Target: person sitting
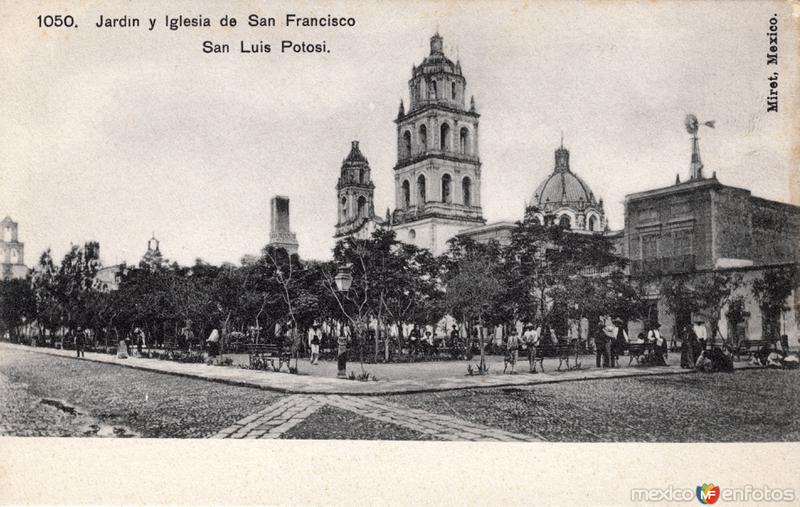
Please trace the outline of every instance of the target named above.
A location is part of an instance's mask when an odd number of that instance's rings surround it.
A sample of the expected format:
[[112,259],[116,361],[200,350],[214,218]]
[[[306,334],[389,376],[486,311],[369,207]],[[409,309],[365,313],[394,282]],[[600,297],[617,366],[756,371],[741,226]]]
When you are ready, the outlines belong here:
[[710,358],[712,365],[712,370],[716,372],[731,372],[734,370],[732,353],[731,355],[728,351],[716,346],[711,351],[709,358]]
[[695,364],[696,369],[701,372],[709,373],[713,371],[713,364],[710,358],[707,354],[708,351],[702,350]]

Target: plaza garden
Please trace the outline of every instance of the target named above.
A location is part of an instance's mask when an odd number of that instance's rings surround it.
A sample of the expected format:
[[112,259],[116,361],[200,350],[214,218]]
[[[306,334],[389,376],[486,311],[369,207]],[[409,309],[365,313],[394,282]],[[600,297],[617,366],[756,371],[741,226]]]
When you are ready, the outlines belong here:
[[[94,242],[72,247],[59,264],[46,250],[26,279],[2,281],[0,321],[5,340],[39,347],[76,348],[112,354],[128,353],[132,356],[307,374],[336,374],[332,369],[318,368],[317,352],[324,365],[347,349],[349,379],[379,379],[377,363],[456,362],[457,366],[441,367],[450,374],[496,374],[508,368],[510,362],[527,359],[543,368],[546,360],[558,358],[557,369],[591,365],[597,340],[607,322],[629,332],[627,341],[610,353],[629,359],[618,364],[649,363],[663,351],[666,362],[690,339],[685,328],[660,329],[664,344],[649,344],[650,330],[658,329],[651,296],[656,291],[673,314],[706,315],[708,335],[700,350],[689,346],[692,366],[702,350],[717,346],[739,357],[777,352],[780,337],[775,334],[742,344],[732,336],[724,336],[717,324],[723,316],[735,324],[743,290],[751,291],[764,313],[780,314],[799,277],[794,269],[768,270],[748,288],[738,274],[716,271],[668,277],[656,272],[630,276],[626,260],[615,252],[612,243],[601,235],[581,234],[527,220],[517,223],[510,244],[482,243],[455,237],[448,252],[436,258],[427,250],[399,242],[391,231],[378,230],[367,240],[348,238],[337,243],[330,261],[304,260],[281,249],[265,248],[259,258],[243,259],[241,265],[212,265],[197,259],[193,266],[182,266],[149,254],[136,266],[117,266],[118,286],[111,290],[97,285],[100,245]],[[527,329],[536,329],[536,347],[523,340]],[[416,368],[417,375],[426,376],[425,368]],[[791,352],[782,347],[782,359]]]

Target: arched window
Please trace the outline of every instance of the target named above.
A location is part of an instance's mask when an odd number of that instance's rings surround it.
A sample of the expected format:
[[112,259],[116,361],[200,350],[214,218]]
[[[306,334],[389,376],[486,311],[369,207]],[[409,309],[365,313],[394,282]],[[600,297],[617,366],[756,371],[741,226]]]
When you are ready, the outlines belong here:
[[367,212],[366,208],[367,202],[366,197],[362,196],[360,196],[357,201],[357,216],[360,218],[365,217]]
[[427,97],[426,92],[426,84],[424,80],[420,80],[419,83],[418,93],[417,98],[420,98],[424,100]]
[[403,201],[403,207],[407,209],[410,205],[410,184],[408,180],[404,180],[402,184]]
[[427,129],[425,125],[424,124],[420,126],[419,131],[419,135],[421,150],[423,151],[427,150]]
[[431,82],[431,87],[430,91],[431,93],[431,97],[429,98],[436,99],[437,97],[437,92],[438,92],[436,79]]
[[11,249],[11,251],[10,260],[11,264],[16,264],[18,260],[18,253],[16,249]]
[[408,233],[409,239],[414,240],[416,237],[416,233],[414,229],[410,229]]
[[347,215],[347,198],[343,196],[341,199],[341,215],[343,220],[346,219]]
[[571,228],[571,224],[569,216],[566,214],[564,214],[559,217],[559,226],[564,229],[569,229]]
[[466,127],[462,127],[460,131],[460,153],[465,154],[470,154],[470,148],[469,131]]
[[444,174],[442,177],[441,191],[443,203],[448,203],[452,202],[451,192],[452,184],[452,177],[448,174]]
[[456,98],[456,84],[454,81],[451,85],[451,97],[454,101]]
[[462,188],[463,202],[465,206],[471,206],[471,179],[468,177],[464,177],[462,181]]
[[443,123],[440,128],[440,148],[442,151],[446,151],[450,150],[450,128],[448,123]]
[[365,183],[364,182],[364,171],[363,169],[359,169],[358,176],[358,182],[361,184]]
[[417,206],[423,206],[426,201],[426,180],[424,175],[420,175],[417,180]]
[[403,150],[402,155],[404,158],[411,156],[411,132],[407,130],[403,135]]
[[541,219],[537,216],[535,216],[532,220],[533,223],[537,225],[542,225],[542,223]]
[[12,241],[12,227],[9,225],[5,227],[4,232],[4,241],[8,242]]
[[588,224],[589,231],[595,231],[597,226],[597,221],[596,217],[592,215],[589,219]]

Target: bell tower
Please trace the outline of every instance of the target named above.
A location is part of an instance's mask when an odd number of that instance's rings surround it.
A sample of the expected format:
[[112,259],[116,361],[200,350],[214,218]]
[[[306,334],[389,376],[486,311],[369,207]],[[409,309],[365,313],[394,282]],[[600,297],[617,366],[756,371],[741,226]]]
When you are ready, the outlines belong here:
[[436,254],[446,251],[447,241],[459,232],[485,223],[481,208],[480,177],[481,163],[479,158],[478,141],[479,115],[476,110],[474,97],[466,107],[466,80],[462,73],[460,62],[453,62],[445,56],[442,36],[437,33],[430,40],[430,54],[417,66],[413,66],[409,87],[409,106],[407,111],[402,101],[395,121],[397,128],[398,159],[394,168],[396,209],[393,215],[393,223],[399,240],[432,250]]
[[367,159],[361,152],[359,148],[359,142],[354,140],[351,144],[351,150],[343,161],[337,185],[337,203],[338,211],[335,238],[349,236],[363,229],[365,224],[375,221],[374,203],[373,199],[374,193],[374,184],[371,179],[371,170]]

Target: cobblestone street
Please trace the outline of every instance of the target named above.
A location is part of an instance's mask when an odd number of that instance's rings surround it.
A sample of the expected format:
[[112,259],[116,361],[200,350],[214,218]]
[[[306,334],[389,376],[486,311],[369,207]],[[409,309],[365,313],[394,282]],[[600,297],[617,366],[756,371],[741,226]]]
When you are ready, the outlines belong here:
[[647,373],[643,376],[618,378],[620,370],[599,372],[590,380],[490,388],[364,396],[332,394],[283,394],[253,387],[228,385],[199,378],[173,375],[5,347],[0,352],[0,399],[4,408],[0,416],[0,434],[22,436],[199,437],[262,439],[278,438],[491,441],[652,441],[656,442],[705,441],[787,441],[800,439],[798,408],[800,372],[750,369],[728,374],[685,374]]

